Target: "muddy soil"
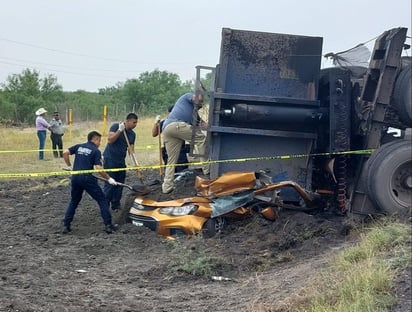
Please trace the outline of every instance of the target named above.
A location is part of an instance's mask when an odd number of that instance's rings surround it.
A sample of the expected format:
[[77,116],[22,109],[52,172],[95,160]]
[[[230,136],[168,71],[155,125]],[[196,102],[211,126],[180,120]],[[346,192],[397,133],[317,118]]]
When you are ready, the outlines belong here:
[[[168,240],[145,228],[127,224],[121,225],[116,233],[109,235],[105,233],[96,203],[86,193],[78,209],[69,235],[62,235],[62,221],[69,199],[69,181],[64,176],[20,179],[11,181],[0,181],[0,215],[1,219],[0,236],[0,311],[219,311],[279,311],[284,300],[299,291],[325,264],[328,257],[339,249],[354,243],[354,239],[342,230],[343,218],[325,211],[312,214],[294,211],[283,211],[274,223],[257,216],[230,223],[219,236],[208,239],[197,237],[178,237],[174,240]],[[188,178],[179,182],[177,189],[169,195],[160,194],[160,185],[152,186],[151,198],[158,200],[183,197],[194,193],[192,179]],[[392,311],[410,311],[410,270],[399,275],[397,292],[402,303]],[[199,265],[191,270],[184,264],[193,263],[194,259],[214,262],[211,271],[203,272],[198,269],[211,267]],[[146,171],[144,177],[144,183],[151,182],[158,178],[157,172]],[[127,182],[133,185],[136,181],[134,174],[128,174]],[[131,196],[131,192],[124,188],[124,200]],[[121,212],[114,212],[113,216],[115,220],[119,218]],[[210,276],[218,276],[220,280],[214,280]]]

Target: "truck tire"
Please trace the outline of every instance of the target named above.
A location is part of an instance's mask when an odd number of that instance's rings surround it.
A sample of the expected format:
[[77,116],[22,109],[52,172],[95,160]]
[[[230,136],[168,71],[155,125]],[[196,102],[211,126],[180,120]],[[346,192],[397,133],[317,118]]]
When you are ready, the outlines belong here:
[[412,147],[411,142],[404,140],[399,140],[391,142],[380,147],[372,156],[369,160],[368,177],[368,193],[371,200],[382,213],[389,215],[395,215],[401,217],[412,217]]
[[[396,140],[390,141],[382,145],[371,155],[367,161],[366,166],[364,169],[366,173],[366,177],[362,183],[364,187],[364,189],[368,191],[368,193],[369,197],[373,197],[370,195],[373,194],[370,189],[372,176],[371,178],[371,171],[370,169],[372,165],[375,161],[381,162],[382,154],[392,150],[392,146],[395,144],[401,144],[396,142],[401,142],[402,140],[398,138],[394,139]],[[376,203],[374,207],[378,209],[380,207],[376,207]]]
[[395,139],[383,144],[381,141],[381,146],[370,156],[367,162],[367,171],[369,175],[370,171],[370,168],[377,158],[377,162],[381,162],[382,155],[385,153],[391,152],[394,148],[394,146],[399,146],[399,144],[407,144],[408,142],[399,138],[395,138]]

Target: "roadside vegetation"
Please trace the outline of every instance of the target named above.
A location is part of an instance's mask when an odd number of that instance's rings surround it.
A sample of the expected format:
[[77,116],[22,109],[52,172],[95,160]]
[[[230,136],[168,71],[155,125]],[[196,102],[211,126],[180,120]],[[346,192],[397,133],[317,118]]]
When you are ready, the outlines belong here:
[[71,92],[63,91],[63,87],[58,82],[57,77],[51,75],[41,76],[40,72],[26,68],[20,73],[9,76],[5,82],[0,84],[0,123],[19,125],[30,125],[34,123],[35,117],[34,113],[38,108],[43,107],[49,111],[59,111],[62,116],[66,116],[69,109],[73,110],[73,121],[85,121],[98,120],[103,113],[104,106],[108,106],[108,116],[115,119],[123,118],[126,113],[133,111],[141,115],[155,115],[161,112],[166,112],[168,106],[172,104],[180,95],[193,89],[192,81],[182,82],[177,74],[164,71],[155,70],[151,72],[144,72],[137,77],[124,82],[120,82],[115,86],[101,88],[98,92],[90,92],[82,90]]
[[[68,120],[70,110],[74,122],[100,120],[106,106],[106,112],[109,120],[117,120],[123,118],[128,112],[136,112],[140,116],[154,116],[166,112],[168,107],[173,104],[179,96],[187,92],[194,91],[194,82],[190,80],[182,82],[177,74],[165,71],[156,70],[142,73],[137,77],[118,83],[114,86],[108,86],[101,88],[96,93],[83,90],[78,90],[70,92],[64,90],[54,75],[43,75],[38,71],[27,68],[20,73],[10,75],[5,82],[0,83],[0,124],[10,125],[29,126],[34,125],[35,117],[34,112],[41,107],[50,112],[57,111]],[[211,74],[208,70],[201,73],[202,84],[206,89],[210,89],[211,81]]]
[[299,294],[294,294],[284,302],[278,303],[266,311],[309,311],[313,312],[328,311],[344,312],[349,311],[388,311],[391,306],[396,303],[396,297],[394,296],[395,280],[397,273],[411,266],[412,262],[411,237],[411,229],[410,225],[387,219],[382,219],[367,227],[358,229],[359,243],[352,247],[346,248],[330,258],[327,268],[315,276],[311,283],[302,289]]

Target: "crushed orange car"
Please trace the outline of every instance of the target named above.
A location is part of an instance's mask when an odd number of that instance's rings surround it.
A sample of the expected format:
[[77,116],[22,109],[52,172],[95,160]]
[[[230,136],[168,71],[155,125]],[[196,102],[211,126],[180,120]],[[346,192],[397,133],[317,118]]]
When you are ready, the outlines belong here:
[[271,221],[275,220],[283,204],[278,195],[280,187],[294,187],[305,200],[311,200],[310,195],[295,183],[290,181],[275,183],[267,183],[265,175],[253,172],[230,172],[210,181],[196,176],[195,185],[197,196],[161,202],[139,196],[135,197],[128,216],[134,225],[147,227],[161,235],[172,236],[180,234],[191,235],[201,233],[206,237],[211,237],[222,230],[228,218],[240,218],[257,213]]

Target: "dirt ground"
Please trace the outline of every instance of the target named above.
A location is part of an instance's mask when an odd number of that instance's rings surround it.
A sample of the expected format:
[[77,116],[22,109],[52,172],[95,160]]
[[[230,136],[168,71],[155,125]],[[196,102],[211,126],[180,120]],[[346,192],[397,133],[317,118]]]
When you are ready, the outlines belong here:
[[[62,176],[42,178],[32,178],[9,181],[0,180],[0,214],[1,218],[0,237],[0,311],[218,311],[279,311],[287,298],[299,291],[324,265],[331,254],[355,242],[355,238],[350,235],[344,235],[342,229],[343,219],[335,214],[324,212],[312,215],[294,211],[283,211],[277,221],[271,222],[257,216],[230,224],[220,235],[209,239],[180,237],[173,241],[164,238],[147,229],[129,224],[122,225],[116,233],[109,235],[104,232],[98,208],[92,199],[85,195],[78,209],[69,235],[61,234],[63,216],[69,200],[69,180]],[[181,267],[185,260],[197,258],[212,259],[218,264],[210,275],[220,276],[228,280],[214,280],[208,277],[186,273]],[[400,304],[391,311],[411,311],[411,270],[399,273],[396,290]],[[159,185],[153,187],[149,197],[158,200],[182,197],[193,193],[193,180],[180,181],[177,189],[170,195],[161,194]],[[157,172],[145,171],[144,181],[152,181],[157,178]],[[132,185],[136,176],[128,174],[127,182]],[[124,200],[130,195],[130,191],[124,189]],[[115,212],[113,216],[115,220],[120,212]]]

